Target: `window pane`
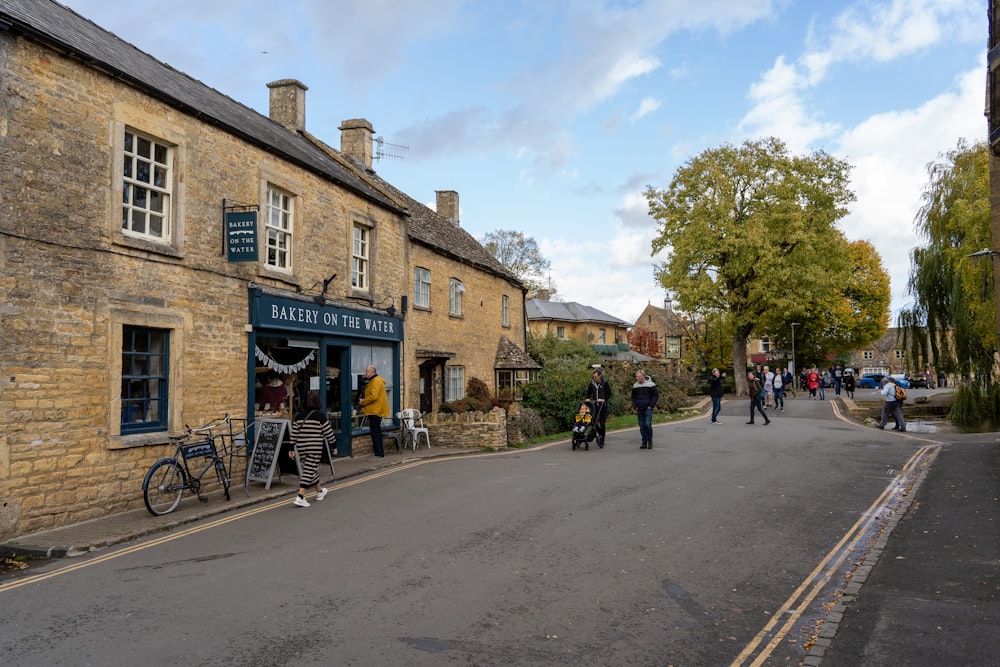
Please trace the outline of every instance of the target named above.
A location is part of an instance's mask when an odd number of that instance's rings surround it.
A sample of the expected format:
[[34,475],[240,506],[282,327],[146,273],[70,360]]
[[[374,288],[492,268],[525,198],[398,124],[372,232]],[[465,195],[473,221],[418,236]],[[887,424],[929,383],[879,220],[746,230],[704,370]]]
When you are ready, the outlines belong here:
[[[170,171],[171,150],[169,146],[160,143],[156,140],[125,131],[122,188],[123,214],[123,229],[133,234],[151,237],[158,241],[169,240],[169,200],[171,192]],[[154,222],[149,220],[148,212],[156,213]],[[155,153],[156,165],[150,161]]]
[[121,416],[121,433],[127,433],[166,430],[166,408],[169,345],[167,331],[124,326],[122,341]]

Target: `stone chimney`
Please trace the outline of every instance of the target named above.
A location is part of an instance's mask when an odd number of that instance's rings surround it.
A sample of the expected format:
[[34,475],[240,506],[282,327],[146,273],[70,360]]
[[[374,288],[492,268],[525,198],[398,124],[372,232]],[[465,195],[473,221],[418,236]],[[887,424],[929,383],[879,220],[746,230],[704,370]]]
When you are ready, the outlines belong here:
[[269,99],[269,118],[294,132],[301,132],[305,130],[305,94],[308,88],[298,80],[292,79],[283,79],[266,84],[270,90]]
[[341,133],[341,152],[346,155],[359,161],[367,170],[371,170],[373,157],[373,141],[374,131],[372,126],[366,119],[352,119],[343,121],[340,127]]
[[456,191],[447,190],[443,191],[436,191],[436,210],[439,215],[448,219],[456,226],[460,226],[459,211],[459,196]]

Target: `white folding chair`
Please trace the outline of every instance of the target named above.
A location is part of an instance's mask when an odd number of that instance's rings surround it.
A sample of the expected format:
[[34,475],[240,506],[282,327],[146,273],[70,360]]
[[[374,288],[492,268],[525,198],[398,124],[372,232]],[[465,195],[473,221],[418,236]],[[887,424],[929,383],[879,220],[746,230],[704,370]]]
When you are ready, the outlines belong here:
[[404,409],[397,414],[401,425],[405,432],[404,439],[404,448],[408,443],[414,451],[419,445],[420,435],[423,434],[429,449],[431,447],[429,439],[429,429],[423,426],[421,413],[417,410],[413,409]]

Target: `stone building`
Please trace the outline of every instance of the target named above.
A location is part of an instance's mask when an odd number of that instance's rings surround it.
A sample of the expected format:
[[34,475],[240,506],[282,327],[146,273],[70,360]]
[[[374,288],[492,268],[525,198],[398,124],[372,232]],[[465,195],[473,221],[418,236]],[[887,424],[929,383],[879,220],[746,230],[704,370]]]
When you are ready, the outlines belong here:
[[[309,392],[317,392],[334,424],[341,455],[359,454],[369,447],[366,428],[351,412],[365,367],[373,362],[386,380],[393,412],[422,400],[420,351],[442,350],[451,355],[434,367],[444,379],[452,363],[478,374],[492,374],[502,335],[524,346],[523,288],[516,280],[447,246],[423,241],[410,203],[369,177],[371,147],[368,121],[346,121],[342,127],[342,154],[305,131],[305,85],[289,80],[272,83],[270,117],[263,116],[152,58],[57,3],[46,0],[6,0],[0,7],[0,205],[0,431],[0,539],[142,505],[141,480],[151,462],[174,451],[168,437],[226,414],[246,420],[287,417]],[[407,308],[417,265],[435,270],[431,309]],[[458,318],[436,304],[451,278],[462,282],[466,307]],[[475,348],[473,330],[492,343]],[[442,398],[428,391],[432,407]]]
[[525,308],[529,328],[532,335],[542,337],[550,335],[563,339],[573,339],[603,346],[614,345],[627,342],[627,331],[630,326],[627,322],[592,307],[574,302],[560,302],[537,298],[526,301]]

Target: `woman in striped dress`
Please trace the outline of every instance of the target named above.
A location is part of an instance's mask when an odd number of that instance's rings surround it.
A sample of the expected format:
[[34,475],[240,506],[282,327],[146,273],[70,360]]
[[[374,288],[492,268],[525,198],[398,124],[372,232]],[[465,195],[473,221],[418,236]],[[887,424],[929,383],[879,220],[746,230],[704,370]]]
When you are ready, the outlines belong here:
[[311,504],[305,500],[306,489],[314,486],[317,492],[315,500],[323,500],[329,490],[320,485],[319,469],[325,440],[335,443],[335,436],[332,428],[323,411],[318,394],[310,392],[307,397],[305,407],[292,424],[291,433],[292,448],[289,455],[293,458],[298,451],[301,474],[299,492],[293,504],[300,507],[307,507]]

